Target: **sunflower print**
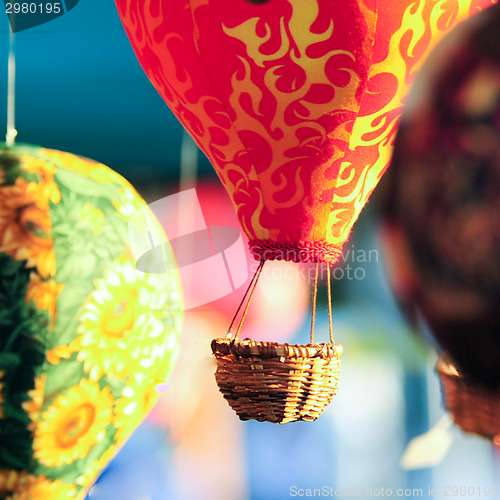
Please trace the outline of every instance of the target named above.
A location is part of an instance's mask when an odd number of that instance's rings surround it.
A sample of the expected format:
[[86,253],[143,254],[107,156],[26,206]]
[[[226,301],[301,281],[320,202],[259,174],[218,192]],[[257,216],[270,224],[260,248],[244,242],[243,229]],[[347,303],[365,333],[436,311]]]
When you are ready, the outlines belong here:
[[51,467],[72,463],[80,457],[86,456],[93,446],[102,441],[106,434],[106,428],[111,423],[112,417],[111,411],[113,400],[109,386],[101,389],[96,382],[83,378],[77,386],[72,387],[57,397],[53,404],[46,409],[41,415],[35,431],[33,446],[35,458],[42,464]]
[[69,346],[71,350],[78,352],[77,359],[84,362],[85,370],[93,381],[105,375],[125,381],[132,372],[148,373],[155,362],[169,357],[176,344],[175,335],[166,341],[164,334],[166,330],[165,319],[168,315],[172,315],[170,301],[176,297],[176,291],[165,290],[165,278],[160,275],[150,275],[139,272],[125,255],[118,259],[106,270],[102,279],[95,280],[96,287],[83,307],[77,332],[81,335]]
[[37,183],[40,193],[53,203],[56,204],[60,202],[61,196],[58,186],[54,180],[54,175],[57,171],[56,166],[53,164],[41,158],[37,158],[28,154],[20,156],[20,161],[23,167],[23,172],[34,174],[39,178]]
[[63,288],[64,284],[58,284],[52,279],[42,280],[40,276],[36,273],[32,272],[30,275],[30,280],[26,294],[26,302],[28,303],[33,302],[38,309],[45,310],[49,310],[55,317],[55,306],[58,295]]
[[89,203],[85,203],[80,210],[79,219],[86,222],[92,229],[92,235],[96,236],[102,233],[105,217],[103,212],[99,209],[93,206]]
[[75,485],[65,484],[60,480],[51,480],[44,476],[36,476],[25,471],[5,470],[0,470],[0,494],[2,498],[6,496],[7,500],[74,500],[76,493]]
[[76,487],[70,484],[64,484],[60,479],[52,480],[42,476],[30,476],[32,475],[26,477],[24,483],[18,492],[9,497],[8,500],[74,500],[77,492]]
[[96,480],[105,467],[113,458],[118,452],[120,448],[120,443],[116,438],[113,443],[105,450],[99,458],[91,462],[83,474],[82,474],[75,479],[76,484],[85,488],[84,491],[89,489],[90,487]]
[[30,424],[30,429],[33,433],[38,421],[43,404],[44,393],[46,380],[46,373],[42,373],[40,376],[35,378],[35,386],[32,390],[28,391],[29,400],[23,402],[22,405],[23,410],[29,415],[31,423]]
[[164,378],[166,374],[164,373],[154,375],[150,378],[140,374],[134,374],[128,382],[121,392],[121,397],[115,401],[114,410],[114,425],[118,429],[115,437],[118,441],[126,439],[142,421],[145,416],[153,407],[156,402],[158,394],[156,388],[156,384],[151,382],[154,380]]
[[19,492],[8,498],[8,500],[45,500],[49,499],[54,500],[74,500],[77,491],[74,485],[64,484],[59,480],[54,481],[38,478],[30,482]]
[[[0,495],[3,497],[19,489],[23,489],[33,478],[31,474],[25,471],[7,470],[0,470]],[[10,495],[8,499],[12,498]]]
[[135,214],[139,211],[144,208],[145,204],[138,198],[137,194],[133,188],[126,187],[118,189],[118,199],[113,201],[113,204],[119,214],[127,221]]
[[125,181],[124,178],[106,166],[98,162],[77,156],[73,154],[45,148],[41,148],[40,153],[45,159],[58,165],[65,169],[73,171],[79,174],[92,179],[101,183],[113,183],[119,185],[123,185]]
[[61,345],[51,349],[46,352],[46,358],[49,363],[54,365],[58,365],[63,359],[69,359],[74,354],[67,345]]
[[53,249],[53,240],[51,236],[52,228],[49,212],[49,200],[35,182],[30,182],[19,176],[12,186],[3,186],[0,199],[0,246],[3,252],[11,256],[18,261],[26,260],[26,268],[36,267],[37,271],[44,278],[55,275],[55,261]]
[[8,493],[15,490],[17,486],[25,484],[30,475],[26,472],[17,471],[9,470],[0,470],[0,495],[4,495]]
[[65,153],[20,145],[13,147],[0,146],[0,311],[0,439],[6,446],[0,446],[0,498],[7,500],[81,500],[109,461],[118,451],[157,400],[156,379],[165,380],[175,361],[182,318],[178,276],[138,272],[131,247],[129,221],[136,211],[145,209],[146,204],[127,181],[104,165]]

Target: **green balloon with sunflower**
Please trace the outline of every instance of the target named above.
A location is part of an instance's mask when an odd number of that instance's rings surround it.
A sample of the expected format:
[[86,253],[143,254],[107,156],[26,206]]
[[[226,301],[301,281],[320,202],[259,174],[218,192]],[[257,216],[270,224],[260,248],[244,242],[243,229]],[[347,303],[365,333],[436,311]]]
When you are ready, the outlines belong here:
[[147,205],[127,181],[106,166],[68,153],[23,145],[12,147],[0,144],[0,500],[71,500],[83,498],[101,471],[152,407],[158,395],[156,384],[167,379],[177,356],[182,318],[179,281],[172,254],[164,244],[167,268],[164,273],[145,273],[137,269],[130,241],[130,224],[134,224],[133,234],[165,239],[161,226],[149,213],[146,224],[137,226],[137,213],[148,213]]

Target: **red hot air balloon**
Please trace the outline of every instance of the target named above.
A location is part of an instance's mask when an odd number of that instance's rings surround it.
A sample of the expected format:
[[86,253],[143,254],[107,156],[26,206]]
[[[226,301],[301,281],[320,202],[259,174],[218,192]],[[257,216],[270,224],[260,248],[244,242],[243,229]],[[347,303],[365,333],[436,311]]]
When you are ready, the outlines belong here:
[[116,0],[119,13],[135,52],[147,75],[174,113],[207,155],[232,198],[242,227],[249,239],[255,258],[333,263],[337,260],[353,224],[387,166],[398,119],[406,92],[421,59],[450,28],[480,8],[492,4],[493,0],[454,0],[445,2],[404,0],[389,1],[365,0],[271,0],[258,6],[245,0],[184,0],[175,2]]
[[[262,3],[243,0],[116,0],[118,11],[135,52],[145,72],[162,97],[208,157],[233,200],[241,226],[248,237],[251,251],[261,265],[243,301],[248,299],[245,314],[264,261],[276,259],[299,262],[336,263],[354,223],[389,162],[394,135],[406,93],[421,60],[447,31],[471,14],[490,4],[493,0],[296,0],[270,0]],[[237,341],[241,320],[234,340],[217,339],[211,344],[218,363],[216,378],[222,393],[241,418],[274,421],[315,420],[332,398],[337,387],[341,346],[334,345],[330,321],[330,344],[314,344],[312,323],[311,342],[308,346]],[[316,292],[313,301],[313,322]]]

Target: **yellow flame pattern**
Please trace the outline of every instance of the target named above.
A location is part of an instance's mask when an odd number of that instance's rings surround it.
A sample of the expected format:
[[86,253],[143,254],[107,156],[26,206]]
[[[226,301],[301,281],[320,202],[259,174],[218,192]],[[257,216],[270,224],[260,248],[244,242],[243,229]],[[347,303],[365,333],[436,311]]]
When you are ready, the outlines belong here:
[[116,0],[120,16],[137,55],[147,74],[173,111],[207,155],[234,201],[242,227],[250,239],[279,244],[325,243],[340,249],[359,214],[388,165],[401,110],[410,85],[423,59],[448,30],[473,13],[496,2],[492,0],[306,0],[273,0],[261,6],[243,2],[237,6],[230,0],[184,0],[166,5],[158,0]]

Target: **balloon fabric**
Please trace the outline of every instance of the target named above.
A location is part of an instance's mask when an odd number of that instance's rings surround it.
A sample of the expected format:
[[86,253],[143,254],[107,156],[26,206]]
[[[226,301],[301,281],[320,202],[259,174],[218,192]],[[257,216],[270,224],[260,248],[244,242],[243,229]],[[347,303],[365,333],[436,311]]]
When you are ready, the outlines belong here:
[[[24,145],[11,147],[0,145],[0,498],[12,500],[81,499],[104,467],[151,408],[157,398],[156,380],[166,380],[177,355],[180,324],[180,292],[176,275],[147,274],[137,271],[129,246],[128,219],[134,212],[148,208],[135,190],[119,175],[103,165],[68,153]],[[160,224],[149,230],[157,234],[162,231]]]
[[469,381],[491,388],[500,388],[500,371],[498,365],[500,348],[498,303],[500,299],[500,234],[498,229],[500,182],[498,159],[500,152],[500,45],[497,34],[500,17],[500,6],[494,6],[460,26],[431,57],[417,80],[411,104],[404,113],[395,148],[392,166],[387,177],[386,208],[386,225],[391,227],[390,246],[401,254],[406,265],[396,267],[393,282],[407,275],[406,285],[397,287],[408,310],[418,310],[429,326],[433,337]]
[[210,160],[231,197],[255,259],[335,263],[354,223],[388,165],[399,117],[407,91],[421,60],[444,34],[463,19],[494,2],[490,0],[453,0],[445,2],[430,0],[273,0],[258,4],[242,0],[183,0],[175,2],[132,0],[116,0],[118,11],[134,50],[149,79]]

